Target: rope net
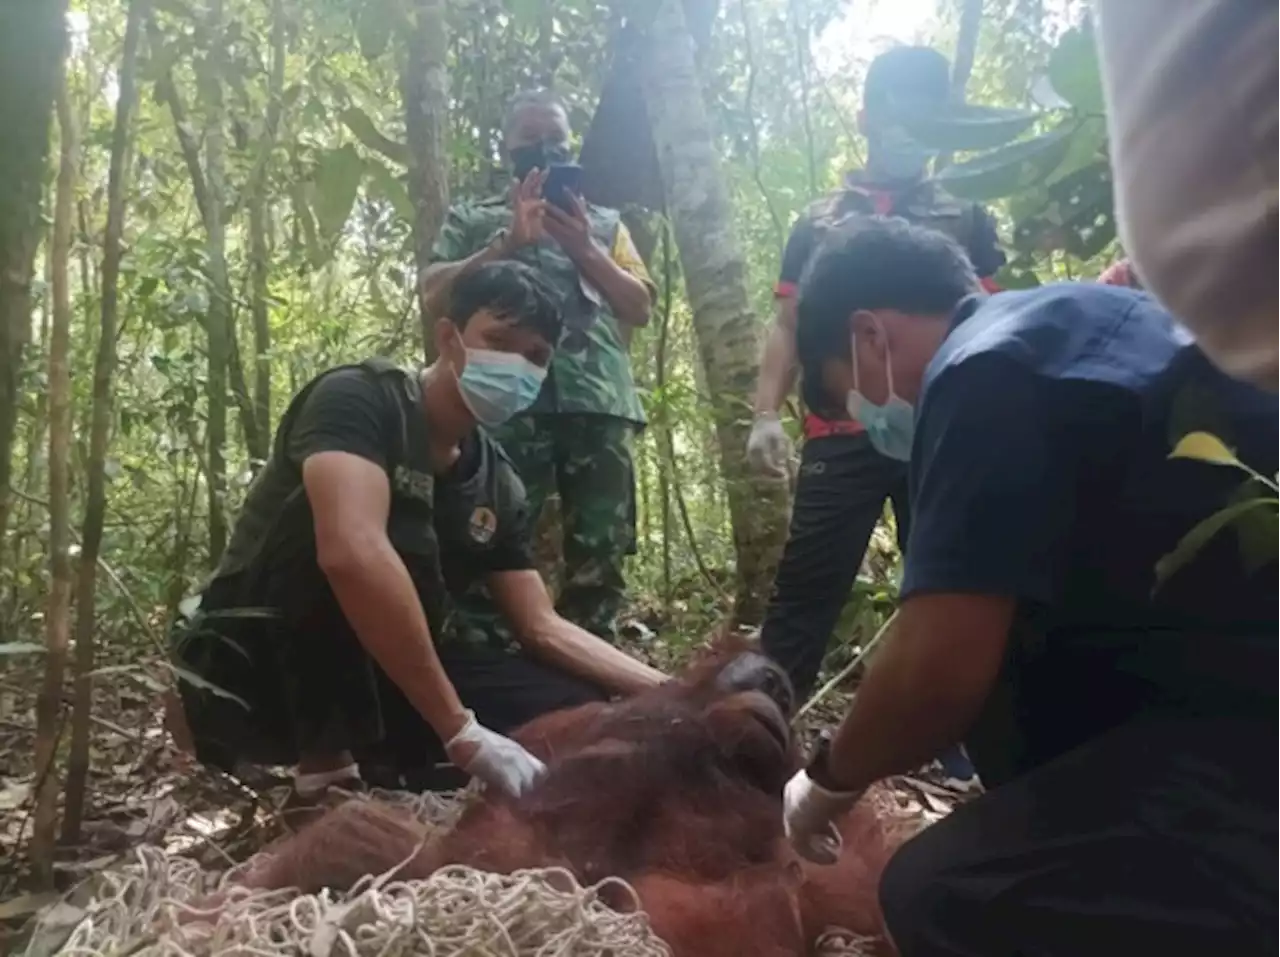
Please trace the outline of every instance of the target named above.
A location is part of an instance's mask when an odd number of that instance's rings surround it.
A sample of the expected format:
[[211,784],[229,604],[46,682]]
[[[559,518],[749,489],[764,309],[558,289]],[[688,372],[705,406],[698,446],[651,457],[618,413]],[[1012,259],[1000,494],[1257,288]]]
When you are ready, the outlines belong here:
[[[249,889],[235,881],[261,861],[271,848],[221,874],[155,846],[142,846],[121,866],[101,873],[42,915],[25,951],[29,957],[54,953],[74,957],[202,957],[210,955],[345,957],[671,957],[671,949],[655,935],[632,887],[614,877],[584,888],[567,869],[550,868],[500,875],[462,866],[446,866],[424,880],[397,880],[398,866],[381,875],[362,878],[347,894]],[[380,792],[371,796],[408,811],[432,829],[428,841],[453,825],[469,798],[464,792],[447,797]],[[865,957],[876,953],[875,940],[830,930],[814,948],[815,957]],[[626,902],[620,911],[605,904],[603,898]]]
[[[156,847],[139,847],[125,865],[100,874],[82,891],[44,914],[32,937],[26,953],[98,957],[127,954],[139,957],[202,957],[208,955],[307,955],[311,957],[464,957],[670,957],[670,949],[653,933],[633,889],[615,878],[584,888],[567,870],[552,868],[499,875],[459,866],[445,867],[424,880],[397,881],[396,869],[363,879],[346,894],[301,894],[294,890],[250,890],[234,883],[261,855],[220,874]],[[410,795],[382,792],[371,796],[407,810],[437,833],[453,824],[466,802],[465,796]],[[622,913],[605,905],[600,896],[608,888],[614,901],[619,889],[630,904]]]

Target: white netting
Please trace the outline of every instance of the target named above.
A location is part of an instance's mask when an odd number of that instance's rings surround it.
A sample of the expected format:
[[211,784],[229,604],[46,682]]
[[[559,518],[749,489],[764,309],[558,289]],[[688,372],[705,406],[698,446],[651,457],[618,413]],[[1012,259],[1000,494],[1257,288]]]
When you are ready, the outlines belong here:
[[819,937],[814,947],[814,957],[874,957],[884,951],[884,937],[860,935],[841,929],[828,929]]
[[[612,878],[584,889],[567,870],[552,868],[499,875],[460,866],[445,867],[425,880],[397,881],[398,867],[380,876],[364,878],[347,894],[251,890],[234,884],[252,860],[223,874],[205,870],[196,861],[153,847],[139,847],[126,864],[102,874],[44,914],[31,939],[28,957],[55,953],[77,957],[203,957],[209,955],[355,957],[671,957],[671,949],[654,934],[631,886]],[[467,794],[444,796],[379,792],[372,796],[403,809],[438,833],[455,822],[467,802]],[[823,935],[812,950],[815,957],[871,957],[882,941],[833,929]],[[620,912],[603,903],[602,890],[615,904],[620,896],[628,903]]]
[[[214,955],[310,955],[314,957],[402,957],[407,954],[444,957],[670,957],[670,949],[654,935],[631,887],[613,878],[584,889],[569,872],[559,869],[533,870],[502,876],[459,866],[444,868],[425,880],[397,881],[396,870],[363,880],[346,895],[250,890],[232,884],[241,867],[220,875],[208,872],[190,859],[169,855],[159,848],[142,847],[126,865],[99,875],[91,886],[70,900],[88,895],[88,902],[59,904],[45,915],[32,939],[28,954],[148,957]],[[379,793],[375,797],[398,805],[437,829],[452,825],[465,802],[457,798]],[[600,892],[606,888],[631,900],[623,914],[605,905]],[[208,897],[220,891],[221,900],[216,908],[200,910]]]
[[[393,873],[362,881],[347,895],[298,895],[293,891],[249,891],[233,888],[211,924],[210,913],[191,906],[218,884],[190,861],[149,848],[136,851],[136,863],[103,876],[92,901],[58,953],[88,957],[112,955],[298,955],[355,957],[396,955],[542,957],[670,957],[669,949],[653,934],[630,888],[614,880],[582,889],[567,871],[553,869],[498,875],[463,867],[446,867],[425,880],[396,881]],[[599,899],[604,885],[615,884],[631,894],[635,905],[628,914],[614,911]]]

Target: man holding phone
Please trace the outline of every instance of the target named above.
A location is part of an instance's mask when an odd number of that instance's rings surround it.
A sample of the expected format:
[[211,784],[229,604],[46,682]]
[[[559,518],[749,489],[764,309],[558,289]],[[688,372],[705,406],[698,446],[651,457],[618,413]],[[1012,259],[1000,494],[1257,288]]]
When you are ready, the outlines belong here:
[[[542,391],[530,410],[491,432],[512,459],[525,483],[532,514],[538,515],[548,496],[558,493],[563,523],[563,575],[557,609],[563,617],[603,638],[612,640],[625,590],[623,559],[635,549],[634,477],[630,442],[646,421],[633,383],[623,328],[647,325],[655,287],[618,212],[586,202],[579,193],[580,168],[572,163],[568,114],[562,100],[547,91],[519,92],[510,103],[504,125],[504,153],[514,176],[508,194],[452,207],[434,247],[434,263],[420,277],[427,323],[439,315],[455,281],[487,262],[512,259],[536,268],[560,294],[564,329]],[[493,607],[484,594],[473,594],[466,608],[486,633],[503,632]]]

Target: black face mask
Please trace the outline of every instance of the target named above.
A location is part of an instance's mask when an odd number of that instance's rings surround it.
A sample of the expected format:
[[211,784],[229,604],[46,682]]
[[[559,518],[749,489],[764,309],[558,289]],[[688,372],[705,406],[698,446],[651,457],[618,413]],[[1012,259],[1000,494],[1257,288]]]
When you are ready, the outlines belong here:
[[514,148],[510,152],[513,175],[521,182],[533,169],[544,169],[549,166],[568,162],[573,157],[567,144],[556,142],[539,142]]

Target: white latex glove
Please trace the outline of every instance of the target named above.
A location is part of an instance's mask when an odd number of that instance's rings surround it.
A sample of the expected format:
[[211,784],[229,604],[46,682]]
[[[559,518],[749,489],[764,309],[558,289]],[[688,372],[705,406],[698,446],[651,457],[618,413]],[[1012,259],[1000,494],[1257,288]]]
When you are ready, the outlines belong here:
[[817,785],[803,769],[792,777],[784,789],[784,828],[787,836],[799,854],[806,859],[819,864],[832,864],[838,858],[841,850],[841,837],[834,823],[835,819],[858,803],[865,791],[845,792],[832,792]]
[[517,742],[485,727],[477,721],[473,712],[468,711],[468,720],[461,730],[445,745],[446,753],[458,767],[481,780],[487,787],[494,787],[513,797],[518,796],[534,784],[545,771],[545,765]]
[[792,452],[792,444],[786,434],[776,413],[765,412],[757,414],[748,438],[746,454],[749,465],[760,472],[784,475]]

